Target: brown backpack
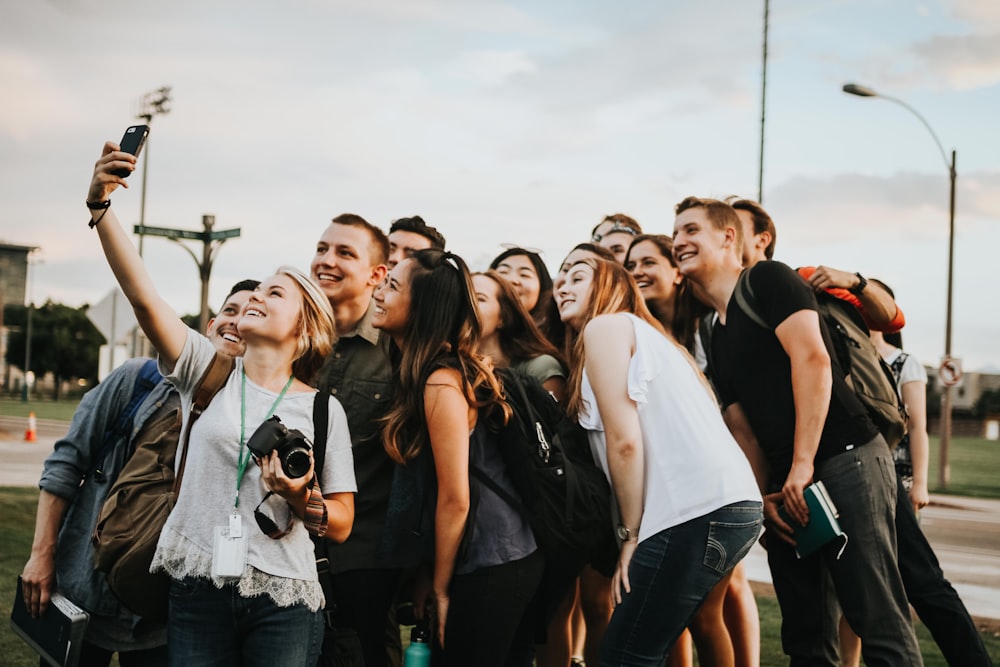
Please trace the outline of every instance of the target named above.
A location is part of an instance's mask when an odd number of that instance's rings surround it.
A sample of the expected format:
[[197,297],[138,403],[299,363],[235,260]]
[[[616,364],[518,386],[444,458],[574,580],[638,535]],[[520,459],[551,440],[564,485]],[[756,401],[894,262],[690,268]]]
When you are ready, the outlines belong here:
[[[174,464],[181,425],[181,411],[177,409],[156,414],[136,437],[134,451],[114,483],[102,508],[92,537],[95,569],[106,573],[108,585],[124,606],[137,615],[153,621],[166,621],[170,577],[163,572],[153,573],[149,571],[161,531],[174,505],[181,486],[188,447],[183,447],[180,465],[175,479]],[[196,391],[183,439],[187,444],[192,426],[227,380],[234,366],[233,358],[217,352],[202,378]]]

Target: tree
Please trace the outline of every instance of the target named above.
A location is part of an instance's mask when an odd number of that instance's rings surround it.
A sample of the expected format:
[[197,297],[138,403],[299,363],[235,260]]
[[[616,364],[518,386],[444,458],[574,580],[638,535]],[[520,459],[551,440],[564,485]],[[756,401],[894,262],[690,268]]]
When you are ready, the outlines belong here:
[[975,416],[979,418],[985,418],[1000,415],[1000,389],[989,390],[983,391],[975,404],[974,411]]
[[30,369],[25,369],[27,307],[19,305],[8,305],[5,310],[4,323],[12,329],[5,356],[7,363],[25,370],[32,370],[38,378],[50,372],[55,376],[55,398],[59,398],[59,390],[62,380],[73,378],[83,378],[96,383],[99,349],[105,339],[86,316],[87,305],[77,309],[50,301],[34,309],[32,316],[32,325]]

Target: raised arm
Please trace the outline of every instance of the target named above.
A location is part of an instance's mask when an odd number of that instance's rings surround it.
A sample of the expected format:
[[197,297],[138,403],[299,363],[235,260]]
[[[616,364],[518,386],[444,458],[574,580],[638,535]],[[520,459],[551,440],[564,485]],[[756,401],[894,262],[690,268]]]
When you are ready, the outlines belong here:
[[[95,226],[109,264],[123,292],[132,306],[139,325],[158,352],[162,362],[168,369],[172,369],[181,352],[189,330],[170,306],[158,293],[133,243],[121,225],[112,207],[104,209],[91,209],[92,221],[98,221]],[[118,186],[129,187],[126,180],[111,172],[123,168],[130,170],[135,169],[135,157],[118,149],[119,145],[109,142],[104,145],[101,158],[96,163],[87,198],[88,205],[108,201],[111,194]]]
[[637,543],[638,533],[644,511],[645,467],[643,443],[637,405],[628,395],[628,370],[635,346],[635,335],[632,323],[626,315],[604,315],[589,321],[583,332],[586,355],[585,368],[596,398],[598,411],[604,424],[608,466],[622,525],[629,530],[630,539],[622,545],[619,561],[612,583],[612,596],[616,604],[621,602],[623,592],[630,592],[628,573],[629,564]]

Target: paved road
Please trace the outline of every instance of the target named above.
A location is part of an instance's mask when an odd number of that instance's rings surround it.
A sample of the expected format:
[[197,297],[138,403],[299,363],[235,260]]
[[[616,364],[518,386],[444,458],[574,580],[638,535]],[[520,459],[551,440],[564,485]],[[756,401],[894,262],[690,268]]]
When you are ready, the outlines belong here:
[[[940,560],[945,573],[962,597],[973,616],[1000,622],[1000,501],[940,495],[933,495],[931,505],[921,512],[922,525]],[[39,422],[37,442],[24,442],[25,418],[0,417],[0,486],[36,486],[44,458],[52,451],[55,440],[65,432],[66,424],[62,422]],[[755,582],[770,583],[770,576],[766,563],[766,555],[759,545],[753,548],[746,562],[750,579]]]

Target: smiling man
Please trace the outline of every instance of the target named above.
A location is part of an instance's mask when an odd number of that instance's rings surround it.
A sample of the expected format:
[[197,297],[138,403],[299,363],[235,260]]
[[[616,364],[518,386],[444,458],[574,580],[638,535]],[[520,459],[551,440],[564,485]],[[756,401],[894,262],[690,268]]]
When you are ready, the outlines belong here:
[[[733,208],[722,201],[689,197],[676,206],[673,251],[681,273],[700,288],[700,294],[719,315],[711,336],[712,370],[728,426],[750,460],[765,500],[769,567],[781,609],[783,648],[794,664],[839,665],[836,647],[836,624],[829,622],[825,583],[828,572],[845,615],[862,640],[866,665],[921,665],[921,661],[896,560],[895,485],[891,452],[853,391],[848,387],[819,314],[814,291],[790,267],[775,261],[760,261],[743,276],[742,222]],[[840,524],[850,540],[840,554],[835,545],[800,560],[795,554],[791,528],[776,512],[782,503],[793,519],[804,526],[810,517],[802,491],[813,481],[823,481],[840,513]],[[748,280],[763,326],[739,306],[735,294],[739,281]]]
[[318,384],[320,391],[328,391],[342,403],[348,417],[358,489],[355,498],[355,523],[350,537],[341,544],[327,541],[336,599],[327,601],[329,611],[335,604],[335,612],[328,620],[327,639],[324,643],[324,661],[334,646],[332,629],[352,629],[357,633],[367,667],[386,665],[385,632],[387,613],[398,585],[399,568],[391,562],[378,560],[377,551],[383,533],[394,466],[383,449],[380,419],[387,411],[392,399],[392,371],[389,356],[389,339],[370,324],[375,307],[371,294],[386,277],[389,242],[384,232],[358,215],[346,213],[335,217],[320,237],[311,264],[311,275],[329,299],[333,308],[339,340],[321,370]]
[[[123,363],[83,397],[65,436],[56,442],[53,453],[46,459],[39,483],[40,491],[31,555],[22,572],[24,597],[32,617],[44,613],[55,589],[90,613],[79,665],[102,667],[108,665],[115,652],[122,667],[167,665],[165,625],[139,619],[120,603],[107,586],[104,573],[94,571],[91,537],[98,513],[136,443],[147,441],[180,406],[180,399],[174,388],[159,375],[152,360],[136,358]],[[234,285],[218,315],[208,323],[207,335],[220,352],[234,356],[242,355],[246,346],[236,328],[243,311],[259,281],[246,279]],[[137,386],[146,385],[148,393],[127,420],[129,405]]]

